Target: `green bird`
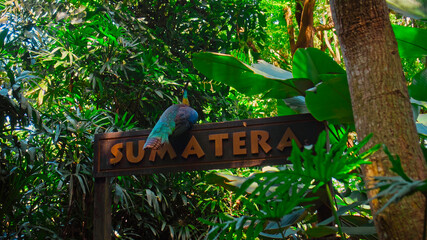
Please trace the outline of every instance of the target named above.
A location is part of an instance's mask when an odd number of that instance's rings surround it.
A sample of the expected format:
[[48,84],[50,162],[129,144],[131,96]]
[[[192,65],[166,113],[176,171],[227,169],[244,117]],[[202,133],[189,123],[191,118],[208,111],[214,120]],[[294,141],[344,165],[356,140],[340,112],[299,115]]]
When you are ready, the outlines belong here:
[[169,136],[177,136],[189,130],[192,126],[198,119],[198,115],[197,111],[190,107],[187,95],[187,91],[184,89],[182,104],[175,104],[169,107],[165,110],[156,124],[150,133],[143,148],[148,149],[149,148],[155,150],[159,149],[162,145],[169,142]]

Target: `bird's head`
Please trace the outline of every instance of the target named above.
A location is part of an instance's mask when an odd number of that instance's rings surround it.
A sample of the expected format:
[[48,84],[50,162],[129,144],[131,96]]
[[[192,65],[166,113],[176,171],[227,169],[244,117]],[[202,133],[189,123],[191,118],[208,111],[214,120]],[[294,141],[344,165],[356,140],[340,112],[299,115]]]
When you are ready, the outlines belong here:
[[182,104],[184,104],[188,106],[190,106],[190,105],[187,94],[187,90],[185,88],[184,90],[182,102]]

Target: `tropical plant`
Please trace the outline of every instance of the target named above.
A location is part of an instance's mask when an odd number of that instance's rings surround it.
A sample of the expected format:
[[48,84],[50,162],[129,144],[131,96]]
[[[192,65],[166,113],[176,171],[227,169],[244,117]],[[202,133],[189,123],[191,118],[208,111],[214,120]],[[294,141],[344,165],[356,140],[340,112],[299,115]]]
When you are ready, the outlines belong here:
[[[68,238],[87,239],[92,237],[93,213],[92,141],[95,134],[112,131],[121,131],[152,126],[161,112],[168,106],[179,99],[183,84],[189,81],[190,102],[202,118],[209,121],[222,121],[244,116],[265,116],[270,113],[263,106],[271,106],[270,100],[259,106],[255,101],[223,85],[214,83],[197,74],[187,57],[191,52],[203,49],[218,51],[239,48],[240,44],[251,38],[263,39],[263,15],[255,2],[237,1],[232,3],[212,1],[207,3],[148,1],[101,2],[97,1],[32,1],[1,2],[0,45],[1,49],[0,80],[1,139],[0,152],[2,180],[2,233],[1,237],[42,239],[51,238]],[[145,176],[119,177],[111,180],[113,195],[113,228],[115,237],[128,238],[142,237],[163,239],[168,238],[190,239],[201,235],[206,228],[191,216],[204,214],[209,215],[228,206],[221,200],[220,205],[200,211],[197,206],[205,204],[211,195],[225,194],[222,189],[211,190],[200,182],[202,173],[191,173]]]
[[[211,53],[200,53],[193,55],[193,62],[196,68],[208,77],[229,85],[246,94],[252,94],[263,92],[265,98],[273,97],[284,100],[286,106],[280,106],[279,113],[284,114],[304,113],[308,110],[311,114],[319,120],[335,124],[353,124],[353,116],[345,71],[322,51],[308,48],[309,49],[298,49],[294,54],[292,74],[260,60],[250,66],[230,55]],[[399,46],[399,53],[404,58],[425,56],[426,45],[421,38],[426,32],[422,29],[398,26],[393,26]],[[424,99],[426,89],[422,85],[426,83],[427,79],[423,77],[425,67],[422,71],[414,76],[410,89],[410,93],[413,98],[414,111],[418,132],[423,139],[425,135],[425,126],[423,122],[423,114],[417,115],[424,110],[425,104],[419,100]],[[245,222],[247,218],[235,218],[222,225],[221,233],[230,229],[231,224]],[[393,200],[395,200],[412,193],[413,189],[404,188]],[[259,233],[264,229],[260,226],[255,230]],[[241,235],[241,230],[236,230],[236,234]],[[228,75],[233,75],[232,79],[225,78]],[[236,225],[232,225],[232,229],[237,229]],[[218,225],[214,230],[218,233]],[[256,86],[256,88],[249,88],[249,86]],[[423,149],[425,143],[421,141]],[[382,193],[381,197],[389,193]],[[253,229],[254,224],[248,229]],[[216,237],[223,236],[219,233]],[[322,228],[326,232],[333,233]]]
[[[347,148],[347,135],[332,145],[329,151],[326,150],[326,131],[319,135],[318,140],[314,146],[304,148],[302,152],[293,141],[292,153],[289,159],[292,165],[278,168],[269,168],[264,172],[260,172],[246,178],[212,173],[208,178],[210,182],[215,183],[235,191],[234,201],[238,201],[243,205],[245,210],[243,214],[235,216],[231,215],[220,215],[221,222],[217,223],[203,221],[212,226],[208,234],[209,239],[241,238],[244,234],[249,240],[258,237],[277,239],[281,238],[285,239],[290,236],[299,237],[319,237],[339,232],[343,238],[343,232],[352,235],[367,235],[374,234],[375,230],[373,226],[362,228],[343,227],[341,221],[350,221],[345,215],[339,217],[362,202],[339,208],[334,202],[333,190],[330,184],[332,180],[344,183],[349,183],[357,173],[353,171],[362,164],[369,164],[366,158],[379,149],[379,145],[361,154],[360,149],[369,141],[369,137],[353,147]],[[333,216],[338,227],[327,226],[329,219],[315,226],[309,220],[317,209],[313,207],[323,200],[319,198],[322,185],[326,190],[328,203],[332,206]],[[369,219],[361,217],[357,219],[367,223]]]
[[[212,122],[246,118],[265,117],[307,111],[305,103],[299,94],[316,86],[311,79],[294,79],[288,84],[293,90],[288,89],[286,81],[277,76],[279,84],[272,83],[270,93],[279,99],[263,98],[265,91],[252,96],[244,96],[235,89],[202,76],[193,67],[189,57],[195,52],[208,51],[231,53],[248,64],[260,57],[285,69],[291,69],[290,36],[282,33],[292,27],[297,33],[299,21],[291,16],[298,15],[299,1],[185,1],[63,1],[19,0],[15,1],[0,1],[0,128],[1,234],[0,238],[63,239],[90,239],[92,235],[93,213],[92,143],[94,134],[151,127],[165,108],[180,98],[182,85],[189,80],[189,100],[198,111],[202,121]],[[204,235],[207,227],[193,216],[199,216],[214,222],[218,220],[218,213],[223,212],[241,216],[247,209],[237,201],[233,203],[233,192],[204,182],[205,171],[191,173],[120,177],[111,179],[114,202],[112,207],[114,236],[120,238],[194,239]],[[318,26],[314,43],[340,61],[336,36],[330,29],[327,1],[321,0],[313,10],[314,24]],[[425,103],[414,101],[414,107],[420,110],[418,126],[423,129],[425,109]],[[258,169],[224,170],[246,176]],[[293,96],[282,103],[280,92],[273,91],[277,87]],[[424,81],[416,76],[412,82],[414,91]],[[291,18],[283,15],[284,9],[289,9]]]
[[[292,64],[292,73],[276,67],[262,60],[250,66],[230,55],[204,52],[193,54],[193,63],[196,68],[208,77],[231,86],[243,93],[249,95],[264,93],[263,98],[276,98],[284,101],[285,105],[280,105],[280,114],[285,115],[301,113],[305,113],[307,109],[316,118],[320,121],[326,121],[337,124],[353,124],[353,116],[347,82],[346,73],[335,61],[322,51],[312,48],[298,49],[295,53]],[[399,50],[402,57],[425,56],[424,51],[427,47],[423,39],[427,30],[398,26],[394,27],[399,44]],[[409,87],[411,95],[415,100],[425,101],[425,95],[427,78],[424,69],[413,77],[413,84]]]

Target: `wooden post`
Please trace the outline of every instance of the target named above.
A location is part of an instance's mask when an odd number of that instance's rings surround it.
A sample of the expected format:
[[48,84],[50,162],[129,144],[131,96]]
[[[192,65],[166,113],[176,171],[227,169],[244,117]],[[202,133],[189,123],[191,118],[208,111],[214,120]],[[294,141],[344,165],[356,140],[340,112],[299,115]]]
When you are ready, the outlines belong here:
[[106,177],[95,177],[94,196],[94,217],[93,222],[94,226],[93,231],[93,240],[106,240],[111,239],[112,228],[111,223],[111,199],[110,178]]

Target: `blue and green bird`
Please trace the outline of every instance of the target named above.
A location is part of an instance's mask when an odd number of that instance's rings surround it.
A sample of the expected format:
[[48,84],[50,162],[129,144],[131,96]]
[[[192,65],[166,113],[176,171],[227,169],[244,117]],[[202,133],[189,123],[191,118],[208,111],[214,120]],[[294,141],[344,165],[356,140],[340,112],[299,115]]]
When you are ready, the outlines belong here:
[[185,132],[191,128],[193,124],[197,121],[198,117],[197,111],[190,107],[189,101],[187,96],[187,92],[188,91],[184,90],[183,99],[181,104],[175,104],[169,107],[165,110],[156,124],[150,133],[143,148],[146,149],[150,148],[155,150],[160,148],[164,144],[169,142],[169,136],[177,136]]

